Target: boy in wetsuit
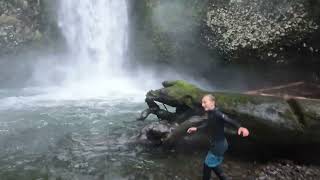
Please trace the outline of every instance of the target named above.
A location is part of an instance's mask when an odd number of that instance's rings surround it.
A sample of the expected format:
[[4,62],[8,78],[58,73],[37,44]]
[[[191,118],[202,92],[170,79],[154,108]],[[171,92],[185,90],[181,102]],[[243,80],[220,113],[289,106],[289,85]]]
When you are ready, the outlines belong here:
[[206,128],[209,131],[210,147],[203,166],[203,180],[209,180],[211,175],[211,170],[214,171],[217,176],[222,180],[226,180],[228,178],[224,174],[222,169],[220,165],[223,160],[223,156],[225,152],[228,148],[228,144],[224,132],[224,127],[226,123],[238,129],[238,134],[244,137],[248,137],[249,133],[248,129],[241,127],[239,123],[231,119],[219,110],[215,105],[215,97],[209,93],[202,98],[202,106],[207,113],[208,111],[208,120],[199,127],[192,127],[187,130],[189,134],[193,133],[200,129]]

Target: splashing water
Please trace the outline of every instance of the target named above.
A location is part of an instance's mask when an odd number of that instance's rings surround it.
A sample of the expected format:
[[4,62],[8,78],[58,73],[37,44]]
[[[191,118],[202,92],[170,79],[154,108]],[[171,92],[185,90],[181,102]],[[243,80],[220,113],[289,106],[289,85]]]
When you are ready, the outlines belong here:
[[127,55],[128,41],[128,12],[126,0],[83,0],[79,1],[71,0],[61,0],[58,15],[59,25],[68,45],[68,54],[66,58],[66,63],[60,69],[64,75],[63,80],[63,92],[70,92],[71,96],[83,97],[112,96],[119,93],[126,95],[129,94],[142,94],[146,90],[141,91],[141,87],[137,87],[130,78],[123,66],[128,59]]
[[127,58],[126,55],[128,40],[127,36],[128,30],[128,23],[127,6],[125,0],[95,0],[97,1],[85,0],[78,1],[69,0],[60,1],[59,24],[67,41],[70,52],[70,56],[73,60],[73,78],[88,79],[93,76],[123,76],[121,66]]

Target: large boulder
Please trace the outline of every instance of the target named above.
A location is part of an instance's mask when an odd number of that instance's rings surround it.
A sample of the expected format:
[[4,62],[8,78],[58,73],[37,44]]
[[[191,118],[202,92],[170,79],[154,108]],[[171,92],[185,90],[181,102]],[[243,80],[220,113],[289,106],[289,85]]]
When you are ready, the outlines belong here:
[[206,35],[206,38],[210,46],[221,51],[225,55],[229,56],[229,60],[234,59],[244,59],[244,57],[252,57],[263,60],[275,60],[279,62],[283,61],[289,57],[294,57],[293,54],[309,54],[320,55],[320,44],[317,44],[315,39],[311,39],[319,33],[319,12],[314,12],[314,7],[320,7],[320,4],[315,1],[307,0],[271,0],[267,1],[261,0],[232,0],[226,1],[212,0],[207,15],[207,24],[210,29]]

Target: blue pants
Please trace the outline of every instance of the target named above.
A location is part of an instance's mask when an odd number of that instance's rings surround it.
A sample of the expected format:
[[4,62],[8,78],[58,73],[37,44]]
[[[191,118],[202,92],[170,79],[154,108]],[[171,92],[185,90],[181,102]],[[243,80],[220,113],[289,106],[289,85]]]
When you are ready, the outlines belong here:
[[204,163],[203,172],[203,178],[201,179],[206,180],[210,180],[211,175],[211,171],[214,171],[217,177],[221,180],[227,180],[227,178],[224,174],[222,169],[219,165],[215,167],[209,167],[205,164],[207,163]]
[[205,163],[207,166],[212,168],[217,166],[221,164],[223,160],[223,156],[218,156],[214,154],[210,151],[209,150],[205,159]]
[[226,139],[225,139],[221,141],[214,141],[210,142],[211,145],[204,162],[203,173],[203,180],[209,180],[211,176],[211,171],[214,171],[217,177],[221,180],[226,180],[227,178],[224,174],[222,169],[220,165],[222,162],[224,158],[223,157],[224,153],[227,151],[228,147],[228,143]]

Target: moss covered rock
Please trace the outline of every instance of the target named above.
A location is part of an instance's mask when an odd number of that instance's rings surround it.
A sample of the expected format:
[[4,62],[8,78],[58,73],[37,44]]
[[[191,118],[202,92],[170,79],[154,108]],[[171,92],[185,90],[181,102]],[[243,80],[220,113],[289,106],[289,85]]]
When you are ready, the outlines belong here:
[[178,81],[165,81],[162,83],[164,87],[164,88],[157,90],[152,90],[147,93],[147,97],[152,99],[156,101],[162,102],[171,106],[176,107],[185,105],[191,108],[199,107],[201,98],[202,96],[205,92],[197,87],[193,85],[181,80],[176,80]]

